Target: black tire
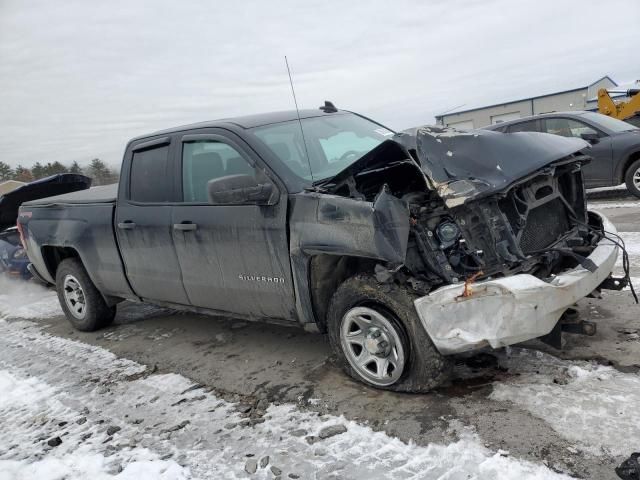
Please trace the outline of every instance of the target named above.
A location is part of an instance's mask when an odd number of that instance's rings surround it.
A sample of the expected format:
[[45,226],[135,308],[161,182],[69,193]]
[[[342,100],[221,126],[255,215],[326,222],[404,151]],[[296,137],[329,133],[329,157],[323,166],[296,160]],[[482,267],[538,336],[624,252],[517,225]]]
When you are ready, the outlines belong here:
[[[76,258],[69,258],[62,261],[58,267],[56,274],[56,288],[60,304],[67,318],[76,330],[91,332],[107,326],[112,323],[116,313],[116,306],[109,307],[100,293],[92,282],[80,260]],[[82,291],[83,310],[83,314],[74,313],[67,302],[65,295],[65,281],[69,281],[74,279]]]
[[640,182],[640,158],[631,164],[627,170],[625,176],[625,182],[629,192],[635,196],[640,198],[640,191],[639,184],[634,183],[634,175],[637,182]]
[[[360,274],[345,280],[338,288],[331,299],[327,316],[327,324],[330,343],[340,365],[352,378],[374,387],[393,391],[421,393],[426,392],[442,384],[449,376],[452,363],[438,352],[420,322],[413,303],[414,297],[406,290],[394,284],[379,284],[372,275]],[[383,386],[370,382],[351,365],[344,351],[340,337],[343,319],[350,310],[361,305],[382,313],[387,320],[395,326],[402,342],[405,354],[404,368],[400,377],[392,384]]]

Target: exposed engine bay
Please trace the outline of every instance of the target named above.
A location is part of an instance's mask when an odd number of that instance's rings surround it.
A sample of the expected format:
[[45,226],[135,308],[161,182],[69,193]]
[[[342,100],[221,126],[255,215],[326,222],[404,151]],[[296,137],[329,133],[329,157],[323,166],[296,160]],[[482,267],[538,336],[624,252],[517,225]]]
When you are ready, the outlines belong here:
[[317,185],[322,192],[374,203],[383,195],[391,195],[404,202],[409,219],[409,232],[404,262],[378,267],[379,278],[408,283],[422,295],[444,284],[507,276],[517,273],[528,273],[545,280],[563,270],[579,265],[591,269],[587,258],[602,237],[596,216],[590,217],[587,212],[581,167],[591,159],[582,152],[588,147],[582,141],[538,134],[513,135],[505,142],[506,135],[492,132],[458,132],[454,130],[424,127],[411,134],[401,134],[383,143],[338,175]]

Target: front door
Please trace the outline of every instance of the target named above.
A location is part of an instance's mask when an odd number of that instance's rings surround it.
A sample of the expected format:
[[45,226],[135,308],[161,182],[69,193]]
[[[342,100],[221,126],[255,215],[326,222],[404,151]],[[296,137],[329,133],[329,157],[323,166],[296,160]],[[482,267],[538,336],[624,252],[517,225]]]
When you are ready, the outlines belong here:
[[587,153],[593,158],[591,162],[583,167],[583,170],[586,186],[591,187],[607,186],[612,185],[613,167],[611,139],[603,133],[598,131],[585,123],[577,120],[564,117],[553,117],[544,119],[544,132],[569,137],[581,138],[584,133],[598,138],[591,140],[591,147]]
[[[120,189],[115,219],[117,240],[121,251],[128,279],[134,292],[144,299],[184,304],[189,303],[182,284],[181,272],[173,243],[171,224],[172,207],[170,204],[174,190],[169,138],[165,138],[136,145],[126,154],[125,169],[122,173],[123,182]],[[129,177],[129,183],[123,180]]]
[[[256,318],[271,318],[294,320],[294,298],[286,226],[287,196],[285,190],[265,168],[255,154],[238,138],[222,130],[208,130],[212,133],[186,135],[182,139],[182,161],[177,174],[182,177],[182,204],[174,206],[172,214],[173,237],[182,273],[183,284],[192,305],[224,312],[230,312]],[[277,190],[271,205],[259,205],[247,203],[216,205],[209,203],[207,185],[209,181],[232,175],[247,175],[273,183]]]

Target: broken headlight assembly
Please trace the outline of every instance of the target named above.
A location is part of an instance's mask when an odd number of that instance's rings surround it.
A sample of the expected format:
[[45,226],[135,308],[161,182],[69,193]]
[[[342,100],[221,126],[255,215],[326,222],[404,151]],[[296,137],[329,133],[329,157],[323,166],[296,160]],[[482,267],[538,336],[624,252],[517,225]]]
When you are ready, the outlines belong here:
[[439,224],[436,228],[436,235],[440,242],[440,245],[443,250],[455,244],[461,234],[460,229],[454,222],[445,220]]

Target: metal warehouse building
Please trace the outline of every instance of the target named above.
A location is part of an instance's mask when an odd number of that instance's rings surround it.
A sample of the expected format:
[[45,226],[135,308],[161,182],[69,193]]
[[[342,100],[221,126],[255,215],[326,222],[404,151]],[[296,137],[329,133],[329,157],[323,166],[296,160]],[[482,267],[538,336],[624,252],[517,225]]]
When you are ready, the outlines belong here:
[[452,126],[462,129],[480,128],[485,126],[532,115],[559,111],[582,110],[597,110],[597,91],[601,88],[610,89],[619,85],[608,76],[604,76],[591,84],[569,90],[537,96],[509,102],[471,109],[458,109],[436,116],[436,122],[441,125]]

